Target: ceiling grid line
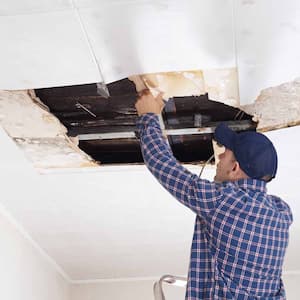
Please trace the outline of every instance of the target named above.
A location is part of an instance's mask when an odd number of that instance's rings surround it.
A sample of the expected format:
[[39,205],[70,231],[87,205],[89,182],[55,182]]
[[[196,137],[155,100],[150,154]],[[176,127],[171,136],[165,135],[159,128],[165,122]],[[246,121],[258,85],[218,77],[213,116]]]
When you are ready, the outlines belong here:
[[96,55],[93,49],[92,44],[89,37],[86,29],[83,23],[79,10],[74,1],[75,0],[71,0],[72,7],[75,12],[77,17],[84,36],[87,42],[88,47],[91,53],[93,60],[97,67],[99,73],[100,79],[101,82],[105,83],[105,80],[103,74],[101,70],[101,64],[99,60],[100,59],[97,59]]

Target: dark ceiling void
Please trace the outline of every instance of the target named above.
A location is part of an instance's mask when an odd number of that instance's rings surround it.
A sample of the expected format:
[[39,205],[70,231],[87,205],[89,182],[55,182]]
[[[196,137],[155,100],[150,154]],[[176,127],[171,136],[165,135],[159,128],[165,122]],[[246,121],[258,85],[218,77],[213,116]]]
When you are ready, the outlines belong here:
[[[37,96],[48,106],[50,110],[68,129],[68,136],[79,136],[79,147],[101,164],[142,163],[142,158],[136,126],[137,113],[134,106],[137,95],[133,82],[128,79],[124,79],[107,85],[110,95],[109,99],[102,97],[97,89],[97,84],[91,84],[41,89],[35,90]],[[166,134],[175,157],[181,162],[190,163],[196,163],[207,160],[213,153],[211,140],[215,126],[220,122],[225,122],[237,131],[246,130],[255,130],[257,124],[251,121],[252,117],[236,108],[208,99],[207,95],[196,97],[174,97],[168,101],[162,115]]]

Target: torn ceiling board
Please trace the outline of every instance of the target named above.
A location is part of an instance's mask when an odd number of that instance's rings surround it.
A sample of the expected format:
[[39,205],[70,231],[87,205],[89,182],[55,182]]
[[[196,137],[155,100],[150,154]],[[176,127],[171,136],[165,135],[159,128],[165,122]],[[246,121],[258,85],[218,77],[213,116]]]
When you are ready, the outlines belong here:
[[[103,163],[135,163],[142,162],[135,125],[137,116],[134,105],[137,94],[133,83],[128,78],[108,85],[111,95],[109,99],[104,98],[97,92],[97,84],[36,90],[43,102],[37,97],[33,91],[1,91],[0,96],[0,109],[2,126],[24,151],[36,168],[42,169],[53,168],[74,168],[92,166],[98,166],[93,160]],[[185,71],[142,75],[138,78],[156,92],[162,90],[172,97],[166,105],[163,115],[164,122],[167,132],[180,131],[180,133],[169,133],[169,141],[173,151],[178,160],[187,163],[194,163],[207,160],[212,153],[211,142],[211,135],[216,124],[221,121],[231,123],[231,126],[240,126],[238,130],[253,129],[257,126],[249,120],[254,116],[254,121],[259,123],[258,130],[263,131],[299,124],[300,117],[299,106],[300,96],[299,80],[264,90],[255,104],[235,108],[209,100],[207,94],[200,96],[178,97],[181,93],[204,93],[207,86],[206,79],[210,73],[206,71]],[[228,80],[223,80],[225,75],[237,73],[224,70],[214,70],[211,77],[215,80],[215,89],[222,91],[222,83],[230,92]],[[66,134],[68,129],[68,135],[84,137],[72,142]],[[118,133],[131,133],[130,138],[118,137]],[[212,130],[204,134],[203,130],[208,128]],[[196,135],[193,130],[199,130],[201,134]],[[54,115],[68,128],[62,126]],[[108,134],[115,137],[102,138]]]
[[31,92],[27,91],[0,91],[0,124],[8,133],[11,137],[20,138],[54,138],[58,136],[64,136],[67,132],[66,128],[62,126],[58,119],[54,115],[49,112],[47,107]]
[[60,137],[55,138],[25,139],[16,138],[14,139],[16,143],[24,152],[26,156],[33,164],[36,169],[46,169],[69,168],[77,168],[94,167],[98,166],[87,154],[82,151],[76,146],[71,143],[68,139]]
[[72,140],[66,135],[67,130],[54,115],[49,112],[47,107],[36,97],[33,91],[0,91],[0,125],[24,152],[29,160],[33,163],[34,167],[39,169],[56,168],[66,168],[89,167],[93,167],[98,165],[89,156],[77,147],[78,141]]
[[183,95],[190,96],[201,95],[208,93],[209,99],[221,102],[227,105],[239,108],[248,114],[253,116],[253,121],[258,123],[257,130],[262,131],[267,131],[300,124],[300,77],[290,82],[284,83],[278,86],[270,87],[262,90],[256,101],[252,104],[246,105],[240,105],[238,98],[238,82],[236,69],[217,69],[215,70],[173,72],[150,74],[146,74],[129,77],[136,85],[138,91],[148,87],[155,96],[160,92],[163,92],[166,99]]
[[254,116],[253,120],[258,123],[257,130],[262,131],[267,131],[296,125],[300,125],[300,78],[293,81],[282,84],[278,86],[267,88],[262,91],[255,103],[242,106],[241,109],[247,113]]
[[138,92],[146,88],[150,90],[155,96],[162,92],[165,100],[175,97],[194,96],[198,96],[208,94],[209,99],[223,103],[235,107],[239,107],[239,100],[238,85],[237,72],[236,68],[228,68],[226,69],[218,69],[196,70],[172,72],[166,72],[138,75],[129,77],[135,84]]

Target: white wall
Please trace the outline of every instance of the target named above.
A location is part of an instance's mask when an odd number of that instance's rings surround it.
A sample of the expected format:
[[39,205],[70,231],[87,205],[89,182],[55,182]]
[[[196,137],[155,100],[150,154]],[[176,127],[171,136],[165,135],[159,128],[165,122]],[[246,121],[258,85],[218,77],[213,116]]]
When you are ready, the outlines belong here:
[[299,294],[300,276],[300,272],[292,274],[293,273],[288,273],[285,275],[283,277],[284,282],[287,294],[287,299],[290,300],[298,300],[299,298]]
[[18,229],[18,224],[14,223],[14,220],[8,215],[3,207],[0,207],[0,284],[0,299],[7,300],[70,300],[70,286],[68,282],[50,261],[42,251],[38,249],[30,239]]
[[[156,279],[143,280],[136,280],[104,282],[85,283],[72,285],[71,294],[71,300],[103,300],[101,299],[110,300],[154,300],[153,291],[153,285]],[[164,292],[167,300],[183,300],[185,295],[185,287],[175,287],[168,285],[164,285]]]
[[[110,300],[154,300],[153,291],[153,285],[156,280],[147,280],[125,281],[105,282],[100,282],[76,284],[72,285],[71,292],[71,300],[103,300],[101,299]],[[287,294],[287,300],[299,300],[300,271],[297,273],[288,273],[283,276],[283,278]],[[167,300],[184,300],[185,294],[185,288],[181,287],[175,287],[168,285],[164,285],[164,291]]]

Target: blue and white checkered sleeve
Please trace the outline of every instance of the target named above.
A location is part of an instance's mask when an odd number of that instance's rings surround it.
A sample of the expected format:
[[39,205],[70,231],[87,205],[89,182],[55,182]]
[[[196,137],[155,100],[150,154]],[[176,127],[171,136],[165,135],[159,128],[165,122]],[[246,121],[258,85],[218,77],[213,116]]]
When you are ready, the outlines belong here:
[[173,155],[169,145],[164,138],[159,123],[158,116],[150,113],[144,115],[138,119],[137,124],[140,135],[141,148],[145,163],[148,168],[151,172],[166,189],[177,199],[183,204],[191,209],[197,214],[205,218],[206,215],[215,209],[219,196],[218,190],[215,183],[201,179],[195,174],[191,173],[178,162]]

